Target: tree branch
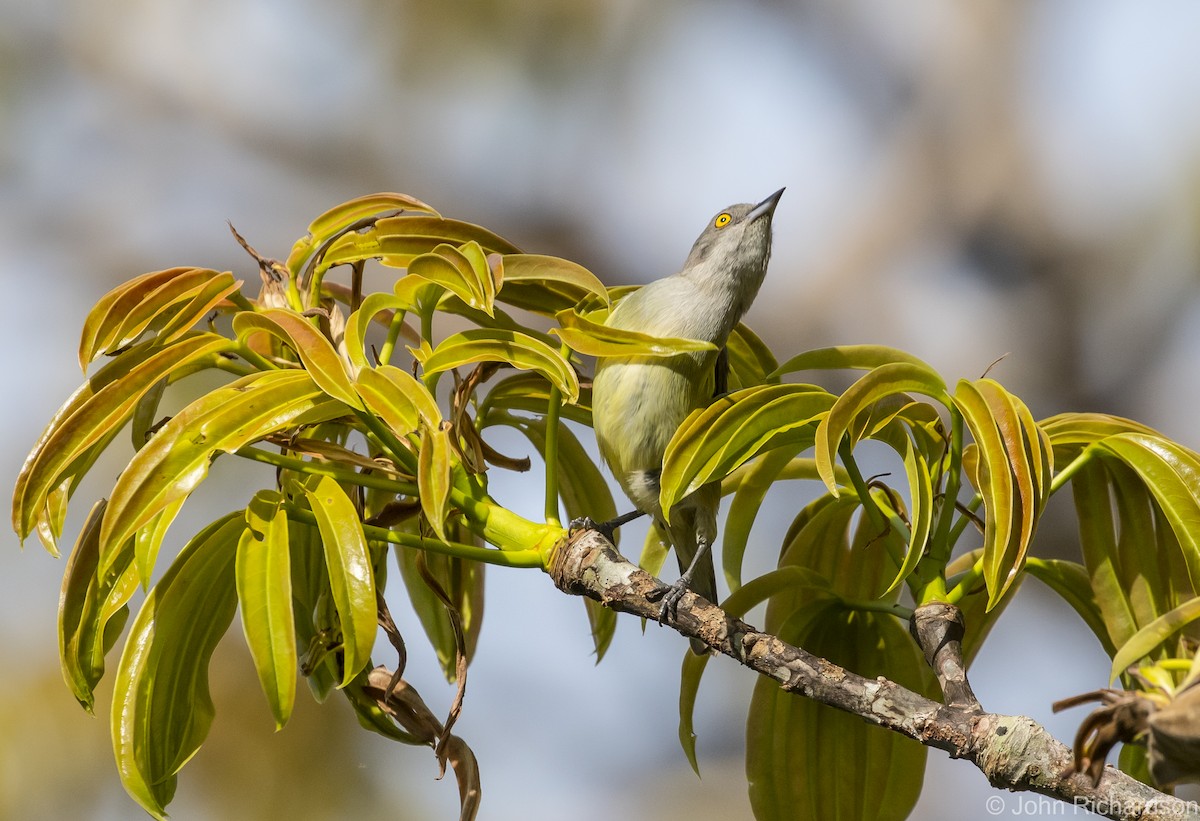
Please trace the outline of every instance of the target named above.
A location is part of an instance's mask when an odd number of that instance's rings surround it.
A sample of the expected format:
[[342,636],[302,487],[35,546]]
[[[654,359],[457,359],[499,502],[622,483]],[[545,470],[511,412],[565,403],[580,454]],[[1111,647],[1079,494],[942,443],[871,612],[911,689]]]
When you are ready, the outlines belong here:
[[[1107,767],[1098,785],[1072,770],[1072,751],[1052,737],[1041,725],[1027,717],[984,713],[967,684],[954,624],[962,624],[939,610],[928,609],[914,616],[915,631],[948,696],[948,704],[940,704],[884,678],[868,679],[762,632],[688,591],[679,602],[676,618],[668,625],[684,636],[694,638],[760,674],[775,679],[783,689],[854,714],[867,721],[974,763],[994,786],[1017,791],[1031,791],[1086,808],[1110,818],[1143,821],[1197,817],[1193,805],[1162,793],[1113,768]],[[666,585],[629,562],[598,532],[581,529],[557,547],[548,569],[557,587],[567,593],[592,598],[613,609],[658,622],[660,600]]]

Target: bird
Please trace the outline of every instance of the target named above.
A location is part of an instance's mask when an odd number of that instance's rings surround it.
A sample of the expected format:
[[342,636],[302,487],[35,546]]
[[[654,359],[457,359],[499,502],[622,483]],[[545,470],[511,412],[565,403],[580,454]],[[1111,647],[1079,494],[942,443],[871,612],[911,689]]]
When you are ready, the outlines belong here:
[[[679,601],[689,588],[708,601],[717,602],[716,578],[711,550],[716,534],[720,490],[718,481],[706,484],[678,502],[666,523],[659,502],[663,455],[673,435],[691,412],[707,405],[726,390],[727,358],[724,350],[730,335],[752,304],[764,280],[771,249],[773,214],[785,189],[781,188],[757,204],[735,204],[719,211],[705,226],[679,271],[641,287],[618,302],[605,321],[606,326],[662,337],[679,337],[712,342],[712,349],[661,357],[635,356],[599,356],[592,382],[593,427],[600,455],[637,511],[606,524],[611,529],[640,514],[649,514],[676,552],[681,576],[662,596],[659,621],[667,624],[675,619]],[[700,655],[708,651],[705,643],[693,638],[692,649]]]

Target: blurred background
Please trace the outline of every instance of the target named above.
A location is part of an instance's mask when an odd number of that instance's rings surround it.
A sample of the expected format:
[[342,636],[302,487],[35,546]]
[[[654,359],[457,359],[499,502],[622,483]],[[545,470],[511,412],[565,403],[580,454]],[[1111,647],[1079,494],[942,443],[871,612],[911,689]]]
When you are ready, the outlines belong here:
[[[1042,418],[1070,408],[1132,416],[1198,448],[1200,219],[1200,5],[1188,2],[872,0],[746,2],[290,0],[0,0],[0,280],[8,300],[0,330],[7,355],[0,476],[10,483],[44,423],[82,378],[74,367],[78,330],[91,303],[115,284],[146,271],[186,264],[234,270],[253,282],[256,270],[228,235],[228,220],[263,254],[282,258],[314,217],[338,202],[374,191],[406,191],[454,217],[484,224],[528,250],[573,258],[611,284],[644,282],[675,271],[707,219],[721,207],[788,187],[775,218],[774,262],[748,321],[783,358],[810,347],[870,341],[911,350],[954,380],[991,371]],[[747,819],[743,725],[753,676],[725,660],[710,663],[697,711],[702,781],[693,776],[676,742],[678,664],[686,644],[671,632],[622,622],[609,656],[596,668],[582,606],[555,592],[542,574],[491,568],[487,618],[458,731],[475,749],[483,771],[483,819]],[[172,814],[177,819],[453,818],[458,810],[453,780],[437,781],[433,755],[363,733],[339,698],[318,707],[301,688],[296,718],[277,735],[235,625],[213,664],[217,718],[210,741],[184,770]],[[58,674],[54,620],[63,563],[10,536],[0,555],[0,648],[9,660],[0,683],[0,817],[121,819],[141,816],[117,782],[104,707],[94,719],[77,707]],[[1105,685],[1108,661],[1068,608],[1028,582],[973,666],[973,683],[987,710],[1032,715],[1068,742],[1083,712],[1051,716],[1051,700]],[[991,789],[972,766],[933,751],[917,819],[978,818]],[[411,649],[409,677],[438,713],[452,698],[402,601],[392,604]],[[175,538],[245,501],[241,490],[216,488],[179,519]],[[536,514],[539,477],[527,474],[500,496]],[[796,503],[758,531],[765,570]],[[1046,525],[1037,549],[1070,556],[1073,536]],[[73,534],[102,482],[81,489],[67,529]],[[1005,792],[999,816],[1035,812]]]

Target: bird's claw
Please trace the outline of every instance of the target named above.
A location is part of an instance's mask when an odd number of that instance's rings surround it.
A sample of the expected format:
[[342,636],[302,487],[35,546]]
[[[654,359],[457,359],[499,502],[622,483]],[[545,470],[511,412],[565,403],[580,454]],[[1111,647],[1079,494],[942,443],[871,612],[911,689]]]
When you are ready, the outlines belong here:
[[568,524],[568,533],[572,535],[582,531],[590,530],[598,533],[605,537],[609,542],[612,542],[616,527],[612,522],[597,522],[586,516],[573,518]]
[[657,592],[651,597],[651,601],[661,598],[661,603],[659,611],[659,620],[661,624],[670,624],[676,620],[678,605],[683,596],[688,590],[687,580],[681,578],[672,585]]

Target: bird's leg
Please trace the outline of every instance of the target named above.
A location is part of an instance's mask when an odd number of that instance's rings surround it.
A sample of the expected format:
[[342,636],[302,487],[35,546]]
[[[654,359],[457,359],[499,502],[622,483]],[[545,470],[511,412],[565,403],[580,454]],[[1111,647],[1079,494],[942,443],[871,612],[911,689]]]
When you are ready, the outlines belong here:
[[728,380],[730,368],[728,347],[722,347],[718,353],[714,369],[714,387],[713,398],[719,397],[728,392]]
[[596,522],[589,517],[581,517],[571,520],[569,524],[569,531],[586,530],[592,530],[598,532],[611,542],[616,529],[629,522],[645,515],[644,511],[635,509],[605,522]]
[[659,616],[661,623],[668,624],[676,620],[678,603],[691,586],[693,577],[700,561],[711,549],[711,544],[709,539],[703,535],[697,535],[697,548],[688,567],[675,582],[661,593],[651,597],[651,601],[661,596],[662,600]]

